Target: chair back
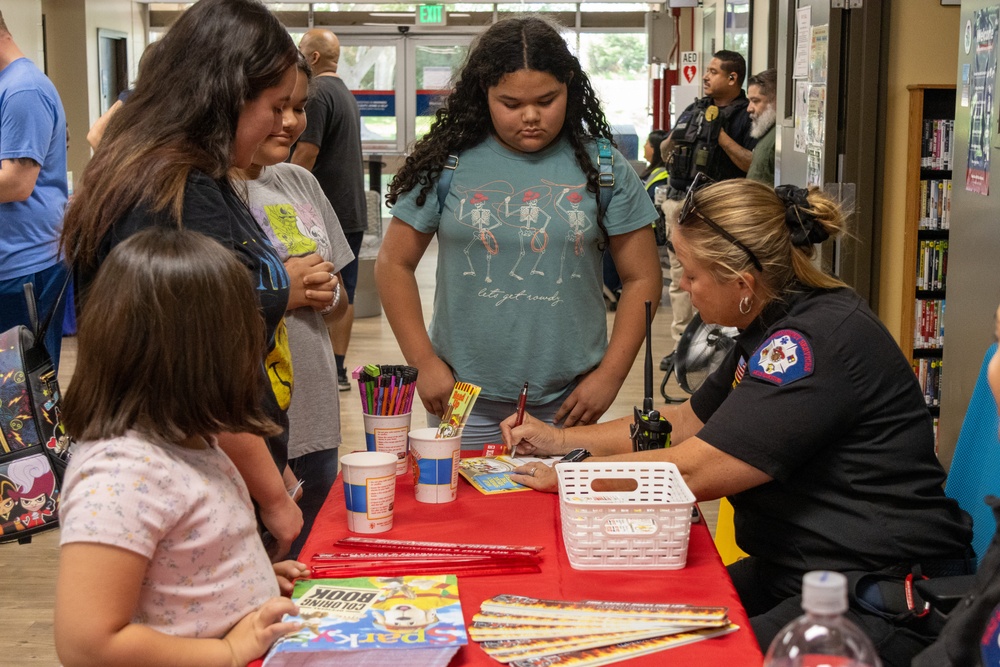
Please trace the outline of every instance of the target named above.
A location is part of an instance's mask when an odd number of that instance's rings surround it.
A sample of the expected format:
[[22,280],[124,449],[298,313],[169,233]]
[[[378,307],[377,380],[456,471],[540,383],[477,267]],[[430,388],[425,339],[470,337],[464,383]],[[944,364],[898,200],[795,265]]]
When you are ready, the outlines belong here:
[[1000,445],[998,409],[987,380],[987,367],[998,346],[994,342],[987,351],[964,418],[945,488],[946,495],[956,500],[973,518],[973,545],[978,558],[982,558],[994,534],[996,527],[991,508],[983,502],[986,495],[1000,495]]

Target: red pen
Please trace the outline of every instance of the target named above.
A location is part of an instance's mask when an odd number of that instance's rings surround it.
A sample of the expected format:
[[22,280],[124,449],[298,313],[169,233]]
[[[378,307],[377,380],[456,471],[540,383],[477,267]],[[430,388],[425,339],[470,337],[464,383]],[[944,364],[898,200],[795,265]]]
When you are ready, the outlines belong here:
[[[514,429],[522,424],[525,412],[528,387],[529,382],[525,382],[519,396]],[[515,457],[517,447],[516,443],[512,445],[511,457]]]

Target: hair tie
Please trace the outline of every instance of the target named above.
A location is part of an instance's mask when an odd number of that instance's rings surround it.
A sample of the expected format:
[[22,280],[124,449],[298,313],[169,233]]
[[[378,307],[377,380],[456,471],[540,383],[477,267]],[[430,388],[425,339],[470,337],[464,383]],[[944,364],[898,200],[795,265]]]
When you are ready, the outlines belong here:
[[775,187],[775,193],[786,206],[785,223],[789,230],[792,244],[797,247],[805,248],[815,244],[821,243],[829,238],[829,234],[813,213],[808,201],[808,190],[794,185],[783,185]]

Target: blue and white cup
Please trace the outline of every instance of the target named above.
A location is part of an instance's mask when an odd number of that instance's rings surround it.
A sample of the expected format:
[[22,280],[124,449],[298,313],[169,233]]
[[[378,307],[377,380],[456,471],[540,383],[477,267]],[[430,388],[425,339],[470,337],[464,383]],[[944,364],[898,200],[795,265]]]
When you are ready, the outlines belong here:
[[455,501],[457,494],[459,462],[461,454],[461,435],[437,439],[437,428],[421,428],[409,432],[409,445],[413,468],[415,497],[418,502],[437,504]]
[[380,533],[392,529],[395,498],[397,457],[391,453],[362,451],[348,454],[340,458],[346,506],[348,530],[357,533]]
[[397,457],[396,475],[404,475],[409,471],[408,442],[408,433],[410,429],[411,413],[407,413],[399,415],[377,415],[363,414],[367,450],[391,453]]

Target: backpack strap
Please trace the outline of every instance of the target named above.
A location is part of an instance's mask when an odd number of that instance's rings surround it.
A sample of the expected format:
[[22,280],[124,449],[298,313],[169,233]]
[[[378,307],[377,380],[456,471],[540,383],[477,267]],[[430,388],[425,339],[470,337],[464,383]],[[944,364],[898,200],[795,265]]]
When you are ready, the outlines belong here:
[[438,205],[438,212],[440,215],[443,211],[445,199],[449,191],[454,174],[459,162],[459,157],[453,154],[449,154],[446,159],[444,166],[440,174],[437,187]]
[[28,283],[24,284],[24,293],[32,332],[36,342],[43,340],[48,329],[73,277],[73,270],[67,266],[67,275],[63,283],[57,298],[53,304],[52,309],[48,312],[43,321],[39,325],[37,310],[37,302],[34,294],[33,283]]
[[610,141],[606,138],[600,137],[596,139],[598,150],[599,186],[600,186],[599,197],[599,204],[602,217],[605,215],[609,206],[613,196],[615,180],[613,172],[614,159]]

